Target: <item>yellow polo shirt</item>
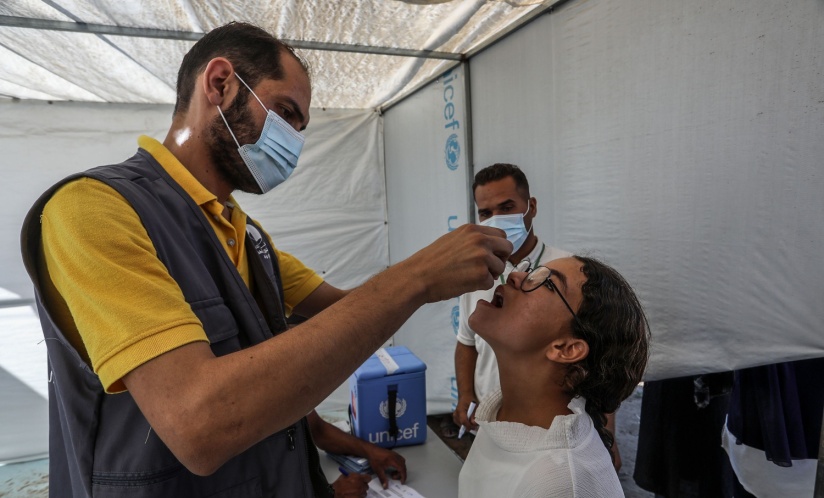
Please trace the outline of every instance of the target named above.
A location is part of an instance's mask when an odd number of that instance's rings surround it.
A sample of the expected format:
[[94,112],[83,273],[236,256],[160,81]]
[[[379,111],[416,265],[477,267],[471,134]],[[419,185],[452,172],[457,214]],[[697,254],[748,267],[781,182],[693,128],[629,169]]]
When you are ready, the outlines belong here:
[[[114,393],[126,390],[121,379],[133,369],[149,360],[183,345],[199,341],[208,341],[201,323],[185,300],[181,290],[158,258],[154,247],[136,212],[122,196],[106,184],[90,178],[80,178],[61,187],[45,206],[41,219],[42,247],[39,258],[41,281],[45,299],[57,324],[84,359],[91,365],[107,392]],[[151,154],[201,208],[246,284],[250,286],[250,276],[245,249],[246,215],[231,197],[227,205],[231,211],[230,221],[221,216],[224,206],[158,141],[142,135],[138,140],[139,146]],[[290,311],[318,287],[324,280],[293,256],[275,249],[280,267],[286,305]]]

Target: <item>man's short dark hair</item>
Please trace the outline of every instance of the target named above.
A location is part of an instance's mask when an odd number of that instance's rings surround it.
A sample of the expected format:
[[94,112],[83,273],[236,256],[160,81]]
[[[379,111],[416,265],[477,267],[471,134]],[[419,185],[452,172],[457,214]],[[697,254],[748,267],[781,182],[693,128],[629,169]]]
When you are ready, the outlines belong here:
[[285,51],[295,57],[309,75],[307,63],[295,53],[293,48],[279,40],[264,30],[251,24],[239,22],[233,22],[211,30],[193,46],[184,57],[178,72],[177,87],[177,98],[173,114],[187,110],[193,94],[196,79],[210,61],[217,57],[224,57],[232,63],[236,72],[240,74],[246,83],[252,88],[264,78],[279,80],[284,78],[281,56]]
[[496,163],[481,170],[475,175],[472,190],[474,199],[474,194],[477,187],[485,185],[491,182],[497,181],[511,176],[515,182],[518,191],[527,201],[530,197],[528,180],[525,175],[518,166],[512,164],[502,163]]

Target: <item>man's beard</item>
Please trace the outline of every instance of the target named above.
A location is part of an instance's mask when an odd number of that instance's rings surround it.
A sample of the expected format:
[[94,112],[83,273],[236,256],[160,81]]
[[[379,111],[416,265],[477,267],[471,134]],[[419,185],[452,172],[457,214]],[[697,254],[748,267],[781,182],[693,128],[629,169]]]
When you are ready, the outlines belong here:
[[[212,161],[218,175],[225,181],[231,185],[232,189],[261,195],[262,191],[240,155],[237,145],[233,139],[222,118],[218,114],[209,126],[209,136],[208,147]],[[252,126],[253,119],[251,112],[247,106],[248,96],[242,97],[238,94],[232,103],[223,113],[230,127],[241,146],[257,142],[259,134]]]

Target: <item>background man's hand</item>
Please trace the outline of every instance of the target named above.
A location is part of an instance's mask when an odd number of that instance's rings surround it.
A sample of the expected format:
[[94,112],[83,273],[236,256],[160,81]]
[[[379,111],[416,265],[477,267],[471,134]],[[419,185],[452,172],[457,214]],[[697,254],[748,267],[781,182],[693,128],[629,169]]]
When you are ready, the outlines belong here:
[[332,485],[335,492],[335,498],[362,498],[367,496],[368,484],[372,479],[370,475],[353,473],[348,476],[341,475]]
[[456,425],[466,427],[466,431],[475,430],[479,427],[475,422],[474,412],[471,418],[467,416],[469,406],[473,399],[464,397],[466,398],[459,398],[455,411],[453,413],[453,420]]
[[616,427],[616,419],[617,411],[613,413],[605,414],[606,418],[606,429],[612,433],[614,439],[613,441],[613,445],[610,451],[613,460],[613,464],[617,473],[622,468],[622,461],[620,452],[618,446]]
[[622,466],[622,461],[620,452],[618,446],[617,441],[615,441],[611,450],[613,457],[613,465],[617,473],[620,470]]
[[406,482],[407,472],[405,460],[401,455],[391,450],[379,447],[374,445],[370,445],[365,453],[371,467],[379,479],[384,489],[388,487],[390,477],[404,483]]

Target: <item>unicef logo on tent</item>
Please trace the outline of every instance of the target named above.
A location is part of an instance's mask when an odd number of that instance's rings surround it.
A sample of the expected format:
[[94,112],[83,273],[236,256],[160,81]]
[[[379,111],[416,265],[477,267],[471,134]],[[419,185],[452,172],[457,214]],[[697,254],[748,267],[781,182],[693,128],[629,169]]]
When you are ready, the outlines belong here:
[[445,161],[448,168],[453,171],[457,169],[460,156],[460,147],[457,134],[452,133],[447,139],[445,149]]
[[[395,414],[396,418],[400,418],[405,414],[407,407],[407,401],[402,398],[398,398],[395,409]],[[385,400],[380,403],[379,408],[380,413],[383,418],[388,419],[389,417],[389,411],[388,400]]]
[[451,319],[454,333],[457,335],[459,326],[459,306],[455,306],[452,308],[451,315]]

